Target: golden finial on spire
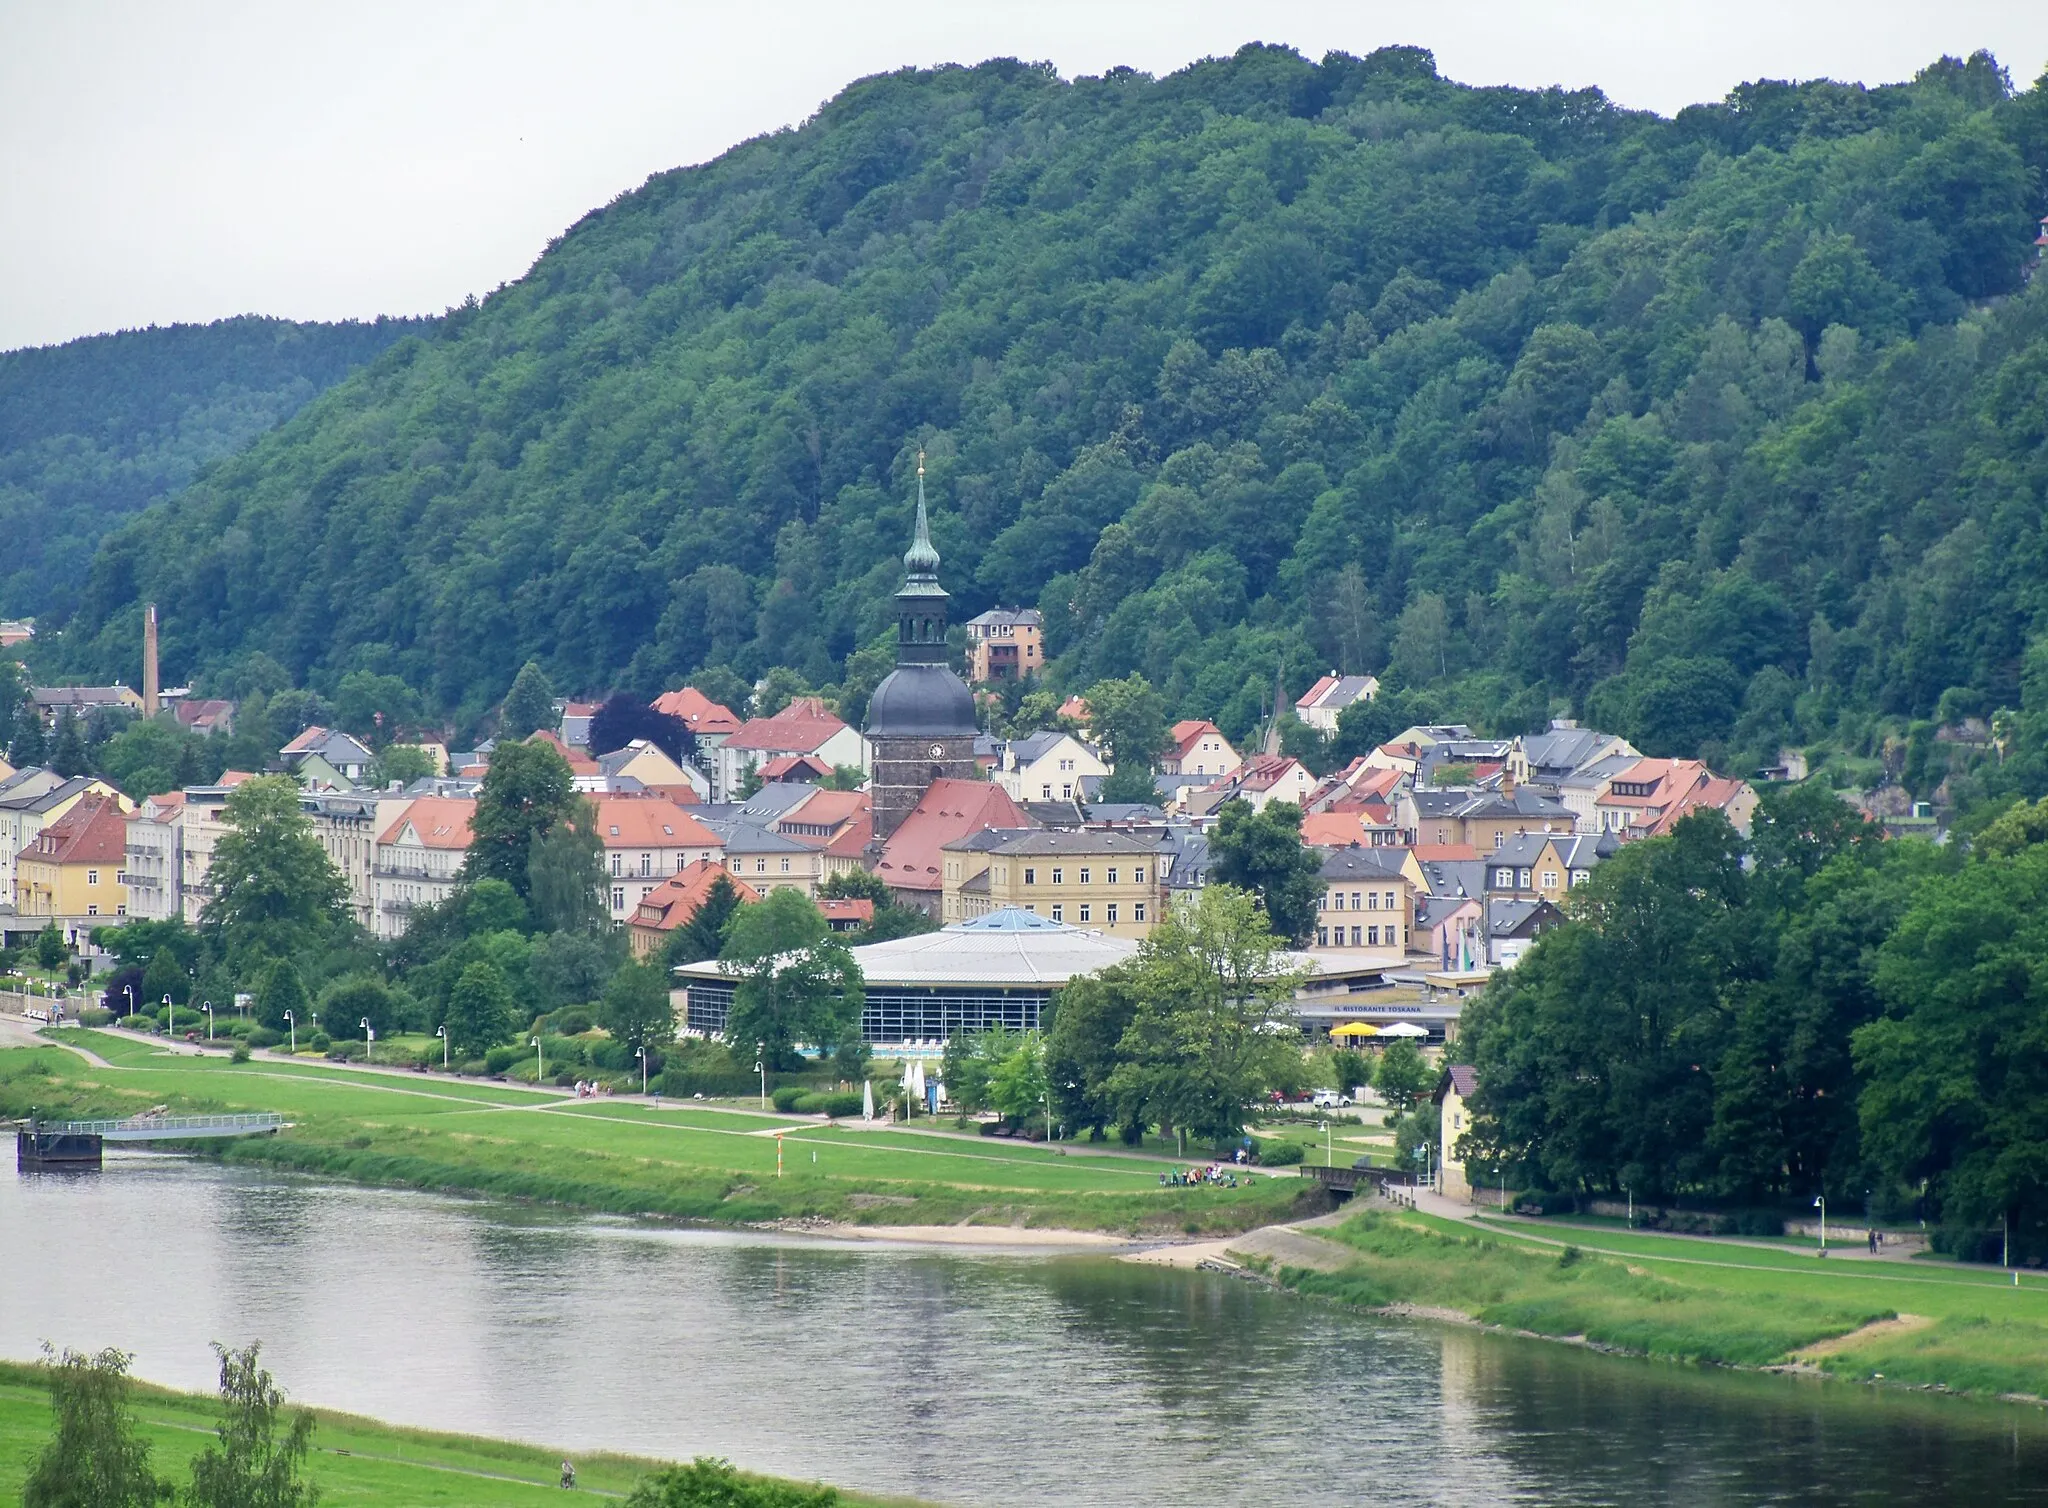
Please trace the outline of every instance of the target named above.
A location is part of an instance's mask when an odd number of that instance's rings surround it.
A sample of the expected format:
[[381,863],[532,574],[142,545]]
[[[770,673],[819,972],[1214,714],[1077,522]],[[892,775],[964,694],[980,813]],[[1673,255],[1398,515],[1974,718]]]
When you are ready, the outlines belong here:
[[925,473],[925,451],[921,448],[918,453],[917,475],[921,479]]

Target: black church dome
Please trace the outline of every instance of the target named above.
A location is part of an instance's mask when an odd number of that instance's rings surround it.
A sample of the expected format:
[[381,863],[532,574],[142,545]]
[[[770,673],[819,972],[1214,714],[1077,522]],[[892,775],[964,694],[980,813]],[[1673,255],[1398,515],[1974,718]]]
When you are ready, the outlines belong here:
[[973,695],[963,680],[946,665],[912,664],[899,666],[878,685],[869,702],[866,731],[871,738],[895,735],[972,735],[977,732]]

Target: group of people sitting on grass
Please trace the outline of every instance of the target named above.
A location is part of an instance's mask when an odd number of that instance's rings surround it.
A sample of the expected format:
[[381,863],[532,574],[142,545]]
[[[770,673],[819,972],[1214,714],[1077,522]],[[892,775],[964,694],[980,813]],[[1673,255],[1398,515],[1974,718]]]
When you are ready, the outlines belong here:
[[610,1084],[602,1084],[598,1082],[578,1080],[575,1084],[575,1096],[580,1099],[611,1095]]
[[1213,1163],[1204,1167],[1191,1168],[1185,1172],[1175,1169],[1159,1175],[1159,1181],[1162,1186],[1187,1187],[1207,1185],[1238,1187],[1237,1174],[1224,1164]]

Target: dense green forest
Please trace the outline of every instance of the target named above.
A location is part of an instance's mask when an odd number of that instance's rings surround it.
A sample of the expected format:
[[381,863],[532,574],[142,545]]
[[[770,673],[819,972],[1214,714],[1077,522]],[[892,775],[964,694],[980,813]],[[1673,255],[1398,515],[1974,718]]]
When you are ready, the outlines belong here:
[[1619,109],[1599,93],[1472,88],[1443,79],[1418,48],[1322,60],[1259,45],[1160,79],[1126,70],[1074,81],[1014,60],[862,79],[803,124],[651,181],[572,226],[523,278],[383,356],[104,545],[51,665],[101,675],[132,668],[142,599],[164,605],[168,674],[229,682],[257,649],[324,694],[350,671],[399,677],[460,724],[473,727],[531,658],[563,689],[652,691],[710,665],[752,677],[778,665],[857,704],[889,620],[920,446],[957,618],[997,603],[1043,607],[1060,686],[1141,671],[1181,714],[1247,729],[1281,666],[1292,691],[1325,667],[1379,672],[1430,708],[1509,732],[1570,708],[1635,736],[1646,749],[1743,762],[1795,741],[1869,758],[1948,718],[2021,705],[2025,649],[2048,625],[2048,287],[2023,288],[2048,160],[2048,87],[2017,92],[1993,58],[1942,59],[1899,86],[1758,82],[1670,119]]
[[424,321],[396,319],[324,324],[242,316],[202,325],[155,327],[0,353],[0,537],[8,542],[0,572],[0,614],[68,616],[75,606],[100,538],[150,503],[187,485],[207,464],[242,448],[402,336],[425,328]]
[[1671,836],[1629,845],[1575,893],[1570,916],[1468,1009],[1457,1050],[1478,1067],[1480,1085],[1466,1148],[1492,1177],[1525,1189],[1803,1209],[1824,1195],[1837,1212],[1928,1222],[1946,1251],[1996,1261],[2009,1234],[2012,1258],[2037,1265],[2048,1253],[2048,1052],[2036,989],[2048,960],[2048,803],[2012,806],[1965,845],[1891,841],[1828,791],[1809,782],[1768,787],[1747,841],[1716,812],[1686,817]]

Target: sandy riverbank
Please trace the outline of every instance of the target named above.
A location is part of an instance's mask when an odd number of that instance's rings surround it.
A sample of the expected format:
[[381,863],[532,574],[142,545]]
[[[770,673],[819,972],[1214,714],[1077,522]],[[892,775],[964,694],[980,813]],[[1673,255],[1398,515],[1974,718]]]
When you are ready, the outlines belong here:
[[979,1225],[866,1225],[823,1221],[776,1222],[771,1228],[809,1236],[848,1241],[1022,1249],[1044,1252],[1120,1249],[1133,1245],[1129,1238],[1105,1233],[1056,1228]]

